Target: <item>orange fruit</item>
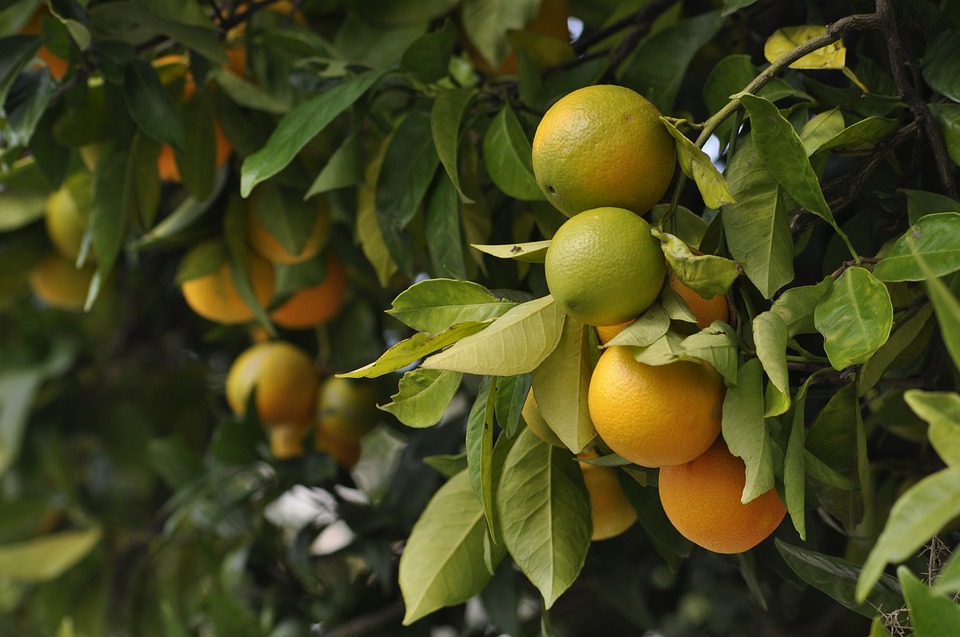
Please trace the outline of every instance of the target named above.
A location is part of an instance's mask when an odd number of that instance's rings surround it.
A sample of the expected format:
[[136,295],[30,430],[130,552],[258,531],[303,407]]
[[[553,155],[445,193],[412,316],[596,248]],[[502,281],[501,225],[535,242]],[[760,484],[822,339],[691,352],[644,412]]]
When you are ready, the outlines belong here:
[[331,376],[323,382],[320,388],[317,401],[317,414],[318,426],[324,438],[346,443],[357,442],[374,428],[380,419],[380,413],[377,407],[377,393],[374,386],[369,381],[341,378]]
[[598,434],[614,452],[636,464],[647,467],[657,467],[688,462],[705,451],[720,434],[721,413],[725,389],[720,375],[710,365],[681,361],[659,366],[651,366],[634,360],[631,347],[613,346],[605,349],[593,372],[588,390],[588,409]]
[[293,344],[281,341],[269,341],[254,344],[239,355],[231,367],[226,380],[226,395],[228,403],[235,414],[243,415],[246,411],[251,392],[255,391],[254,400],[260,422],[265,425],[311,422],[315,416],[319,378],[311,358],[305,351]]
[[786,514],[786,509],[774,488],[744,505],[740,500],[745,483],[745,465],[741,459],[731,454],[723,441],[719,440],[702,455],[685,464],[661,468],[659,475],[659,495],[666,515],[677,530],[685,537],[696,544],[714,552],[728,554],[743,552],[755,546],[774,532]]
[[521,411],[522,417],[527,426],[538,438],[551,445],[559,447],[566,447],[563,443],[549,426],[540,413],[533,391],[530,390]]
[[[167,145],[163,145],[158,156],[158,172],[161,180],[172,183],[180,183],[182,179],[173,148]],[[225,135],[218,121],[214,125],[216,144],[216,167],[220,168],[228,161],[233,151],[233,147]]]
[[[47,66],[52,77],[57,80],[63,79],[69,69],[69,65],[68,61],[55,54],[47,46],[41,46],[36,54]],[[46,6],[42,6],[31,18],[20,32],[25,35],[42,35],[42,22],[43,18],[50,15]]]
[[343,305],[346,288],[346,275],[343,267],[331,252],[327,254],[327,274],[320,284],[300,289],[292,294],[289,299],[278,308],[270,313],[270,318],[279,326],[289,329],[307,329],[327,322],[337,314]]
[[[568,23],[569,11],[567,0],[542,0],[538,12],[529,24],[523,30],[552,37],[567,43],[570,39]],[[464,34],[464,47],[475,67],[483,73],[497,75],[515,75],[518,70],[517,52],[510,50],[498,67],[494,68],[479,52],[476,45]]]
[[622,534],[636,522],[637,514],[624,493],[615,469],[604,466],[579,462],[590,498],[593,524],[592,540],[596,541],[608,539]]
[[729,310],[726,295],[714,295],[708,299],[703,297],[683,283],[672,271],[668,276],[667,282],[671,289],[684,300],[696,319],[698,328],[705,329],[714,321],[729,322]]
[[90,264],[78,269],[73,261],[66,258],[56,251],[52,251],[29,272],[28,281],[35,296],[48,306],[69,311],[81,311],[84,307],[91,281],[96,271],[96,267]]
[[271,426],[269,432],[269,438],[271,453],[277,459],[281,460],[299,457],[305,454],[303,441],[310,429],[310,422],[306,423],[284,423]]
[[600,344],[605,344],[611,340],[630,324],[633,323],[635,319],[631,319],[629,320],[615,325],[605,326],[596,326],[595,328]]
[[545,263],[546,282],[550,292],[566,313],[590,325],[615,325],[634,318],[648,308],[659,296],[666,268],[666,262],[658,241],[651,233],[650,225],[639,216],[623,208],[603,207],[587,211],[566,220],[553,237],[546,252]]
[[327,454],[333,458],[339,465],[348,470],[352,470],[358,463],[362,452],[362,447],[358,441],[343,441],[332,437],[326,436],[322,426],[317,429],[314,441],[314,450],[318,452]]
[[[79,256],[84,238],[90,223],[90,212],[92,203],[91,188],[91,174],[84,172],[78,172],[67,178],[60,189],[49,195],[44,205],[44,220],[48,235],[57,250],[68,259],[75,262]],[[87,256],[88,261],[93,261],[92,256],[89,252]]]
[[613,85],[593,85],[569,93],[548,109],[537,128],[532,145],[532,164],[537,183],[551,203],[568,216],[601,206],[623,207],[638,214],[645,214],[665,193],[673,176],[676,159],[674,141],[659,120],[660,113],[654,105],[631,89]]
[[[228,259],[213,272],[182,282],[181,290],[187,303],[197,314],[211,321],[226,324],[238,324],[253,320],[254,316],[253,310],[244,302],[235,285],[233,278],[234,274],[231,263]],[[266,307],[272,297],[274,289],[274,273],[272,265],[267,261],[253,253],[248,253],[248,261],[250,278],[256,299],[261,306]],[[187,259],[197,251],[203,249],[204,244],[197,244],[183,259]]]
[[261,214],[284,214],[285,210],[276,210],[264,211],[260,210],[261,200],[254,190],[246,206],[247,236],[250,246],[263,257],[275,263],[291,264],[302,263],[317,255],[328,239],[330,230],[330,208],[325,197],[316,197],[316,217],[312,228],[299,253],[294,254],[288,251],[280,241],[271,234],[261,220]]

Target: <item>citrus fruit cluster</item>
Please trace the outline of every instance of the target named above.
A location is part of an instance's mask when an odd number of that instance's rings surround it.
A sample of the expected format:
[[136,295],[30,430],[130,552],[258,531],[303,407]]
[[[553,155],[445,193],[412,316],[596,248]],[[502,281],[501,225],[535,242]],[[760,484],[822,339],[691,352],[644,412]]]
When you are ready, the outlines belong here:
[[234,414],[243,416],[253,409],[260,424],[268,429],[272,454],[280,460],[304,455],[304,444],[312,436],[312,449],[329,455],[344,468],[351,469],[357,464],[361,453],[361,441],[378,423],[377,395],[373,385],[360,381],[321,376],[306,350],[289,342],[275,340],[255,343],[236,358],[228,373],[226,381],[226,400]]
[[[537,183],[549,201],[570,217],[556,232],[546,252],[545,271],[548,290],[567,315],[595,327],[602,346],[652,306],[667,289],[684,302],[702,330],[715,321],[730,321],[726,296],[703,298],[669,271],[659,242],[642,216],[664,195],[673,175],[676,159],[673,140],[659,120],[660,114],[654,105],[626,87],[599,85],[577,90],[560,99],[545,114],[534,137],[532,161]],[[774,489],[747,504],[740,503],[745,481],[745,464],[729,452],[720,437],[725,386],[721,375],[707,363],[682,360],[656,366],[637,361],[632,347],[613,344],[604,348],[592,372],[587,397],[589,414],[603,446],[638,466],[660,469],[660,497],[670,521],[688,539],[715,552],[734,553],[747,550],[772,533],[786,513]],[[617,534],[629,527],[630,512],[613,514],[609,511],[632,511],[611,468],[582,463],[595,512],[604,501],[604,519],[593,522],[604,533]],[[535,403],[524,411],[529,427],[549,442],[549,426],[537,417]],[[597,496],[602,468],[613,475],[604,477],[603,498]]]

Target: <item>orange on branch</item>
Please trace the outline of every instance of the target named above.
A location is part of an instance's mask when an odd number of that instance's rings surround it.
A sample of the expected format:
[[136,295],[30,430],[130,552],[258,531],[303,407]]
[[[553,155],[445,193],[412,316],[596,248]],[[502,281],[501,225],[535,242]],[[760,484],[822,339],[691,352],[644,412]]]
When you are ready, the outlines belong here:
[[[254,312],[241,297],[234,281],[234,272],[230,261],[226,260],[214,271],[204,275],[184,281],[180,287],[187,303],[197,314],[211,321],[226,324],[236,324],[250,322],[254,317]],[[249,275],[254,295],[261,306],[265,308],[273,296],[274,286],[274,270],[269,262],[251,252],[248,256]],[[183,259],[187,259],[198,250],[205,247],[201,244],[192,249]]]
[[[593,524],[592,541],[598,541],[615,537],[623,533],[637,521],[637,514],[624,493],[615,468],[592,464],[580,461],[580,465],[590,498]],[[580,454],[580,457],[595,457],[595,454]]]
[[289,329],[307,329],[327,322],[337,315],[343,305],[346,289],[346,275],[343,267],[332,253],[328,253],[327,262],[327,272],[323,281],[319,284],[301,289],[295,292],[281,306],[270,313],[270,318],[279,326]]
[[311,358],[305,351],[293,344],[281,341],[268,341],[254,344],[243,352],[234,362],[229,371],[226,381],[226,397],[232,411],[239,416],[245,414],[250,396],[254,391],[254,402],[260,422],[265,425],[311,422],[315,416],[319,378]]

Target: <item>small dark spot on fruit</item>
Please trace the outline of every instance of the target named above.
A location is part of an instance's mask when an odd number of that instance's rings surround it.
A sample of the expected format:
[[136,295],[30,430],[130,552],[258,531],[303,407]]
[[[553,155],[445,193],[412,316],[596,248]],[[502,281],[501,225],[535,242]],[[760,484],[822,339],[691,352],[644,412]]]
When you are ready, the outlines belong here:
[[554,187],[552,186],[548,186],[549,193],[553,195],[557,194],[556,193],[556,191]]

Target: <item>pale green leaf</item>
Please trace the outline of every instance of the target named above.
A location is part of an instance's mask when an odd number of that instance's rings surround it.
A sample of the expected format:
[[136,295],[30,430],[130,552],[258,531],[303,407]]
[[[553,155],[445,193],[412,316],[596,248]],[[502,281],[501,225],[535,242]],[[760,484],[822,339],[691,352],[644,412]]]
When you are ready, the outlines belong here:
[[861,267],[851,267],[842,273],[817,305],[814,315],[815,326],[825,339],[824,347],[831,364],[837,370],[867,361],[887,340],[891,332],[893,320],[893,310],[889,293],[885,285],[874,277],[872,273]]
[[676,142],[677,160],[682,170],[687,177],[694,179],[706,206],[713,209],[718,209],[724,204],[735,203],[735,198],[730,192],[723,176],[712,162],[709,156],[679,131],[669,119],[661,116],[660,120]]
[[879,117],[868,117],[854,123],[823,143],[818,150],[823,151],[831,149],[842,148],[849,151],[858,150],[862,151],[873,148],[880,142],[888,138],[898,130],[900,124],[898,120]]
[[780,315],[769,310],[758,315],[753,322],[753,336],[757,354],[767,375],[778,390],[784,394],[789,394],[789,374],[787,366],[786,353],[788,334],[786,325]]
[[904,400],[917,415],[929,424],[927,435],[934,448],[948,466],[960,468],[960,394],[952,392],[938,392],[909,389],[903,393]]
[[[799,26],[784,27],[776,31],[764,44],[764,56],[767,61],[772,63],[808,41],[824,35],[826,31],[826,27],[822,25],[805,25]],[[790,64],[790,68],[801,69],[842,69],[845,65],[845,58],[846,50],[841,39],[812,52],[802,57]]]
[[843,131],[844,127],[844,120],[843,115],[839,107],[828,110],[817,114],[805,123],[798,134],[802,142],[807,155],[811,156],[825,144]]
[[674,235],[652,229],[653,234],[660,240],[662,250],[673,273],[688,287],[701,296],[707,299],[719,294],[726,295],[731,285],[740,276],[740,269],[735,261],[718,256],[706,254],[694,254],[686,243]]
[[468,321],[487,321],[501,316],[516,305],[514,302],[497,298],[486,288],[473,282],[450,279],[427,279],[411,286],[395,298],[391,308],[387,313],[412,328],[422,332],[438,333],[457,323]]
[[514,307],[498,318],[480,333],[471,335],[445,350],[426,359],[421,366],[430,369],[446,369],[481,375],[507,376],[529,372],[536,368],[555,348],[561,334],[565,315],[550,295]]
[[376,213],[376,187],[387,146],[385,142],[371,159],[364,173],[364,183],[358,187],[356,222],[356,230],[362,251],[376,272],[378,281],[382,287],[387,287],[398,268],[385,242]]
[[494,68],[498,67],[508,53],[507,31],[522,29],[533,20],[539,5],[535,0],[464,0],[462,7],[462,24],[466,37],[473,43],[481,57]]
[[443,417],[460,384],[462,377],[462,373],[443,370],[427,370],[418,368],[405,373],[399,382],[398,392],[391,397],[391,402],[379,407],[392,414],[404,425],[416,428],[430,427],[439,422]]
[[806,474],[805,461],[806,457],[805,450],[805,410],[808,387],[815,376],[811,374],[794,397],[792,412],[789,425],[789,434],[784,459],[784,474],[783,478],[785,495],[784,501],[794,526],[801,539],[806,540],[805,511],[805,490]]
[[480,251],[502,259],[513,259],[519,261],[533,263],[543,263],[545,260],[546,252],[551,242],[550,240],[543,240],[534,242],[514,244],[490,245],[485,245],[471,244],[472,247]]
[[620,346],[639,346],[644,347],[650,345],[666,334],[670,326],[670,317],[660,303],[654,303],[641,315],[601,347]]
[[886,253],[874,269],[875,276],[882,281],[915,281],[924,280],[931,275],[924,272],[914,257],[914,251],[925,261],[932,276],[944,276],[960,269],[960,245],[957,240],[960,235],[960,212],[944,212],[925,215],[905,232]]
[[631,353],[636,361],[653,366],[670,364],[682,359],[683,351],[683,337],[673,331],[668,332],[646,347],[631,347]]
[[730,326],[720,321],[714,321],[710,326],[683,339],[680,346],[681,350],[680,359],[696,362],[702,361],[709,364],[722,375],[727,385],[732,387],[737,381],[738,351],[736,334]]
[[722,417],[722,435],[731,453],[744,461],[746,468],[746,479],[741,499],[744,504],[769,491],[775,485],[771,442],[764,419],[764,403],[762,381],[762,368],[758,359],[752,358],[742,365],[738,371],[736,385],[727,389],[723,404]]
[[907,566],[902,565],[896,570],[909,611],[910,622],[915,637],[954,637],[960,624],[960,606],[954,599],[933,590],[917,578]]
[[468,416],[465,443],[468,472],[473,490],[481,505],[491,538],[496,538],[495,532],[498,526],[494,501],[492,464],[493,460],[493,436],[496,395],[492,376],[484,376]]
[[103,533],[99,526],[81,530],[64,531],[42,536],[14,544],[0,545],[0,574],[11,579],[26,582],[44,582],[58,577],[90,553],[99,542]]
[[814,322],[814,312],[817,305],[822,298],[832,288],[833,282],[832,277],[827,277],[816,285],[801,286],[790,288],[778,297],[771,307],[771,311],[781,317],[787,328],[787,333],[791,337],[801,334],[815,333],[817,331]]
[[945,346],[955,365],[960,369],[960,301],[954,296],[946,285],[932,274],[922,257],[917,255],[917,260],[923,270],[928,277],[925,283],[926,290],[933,304]]

